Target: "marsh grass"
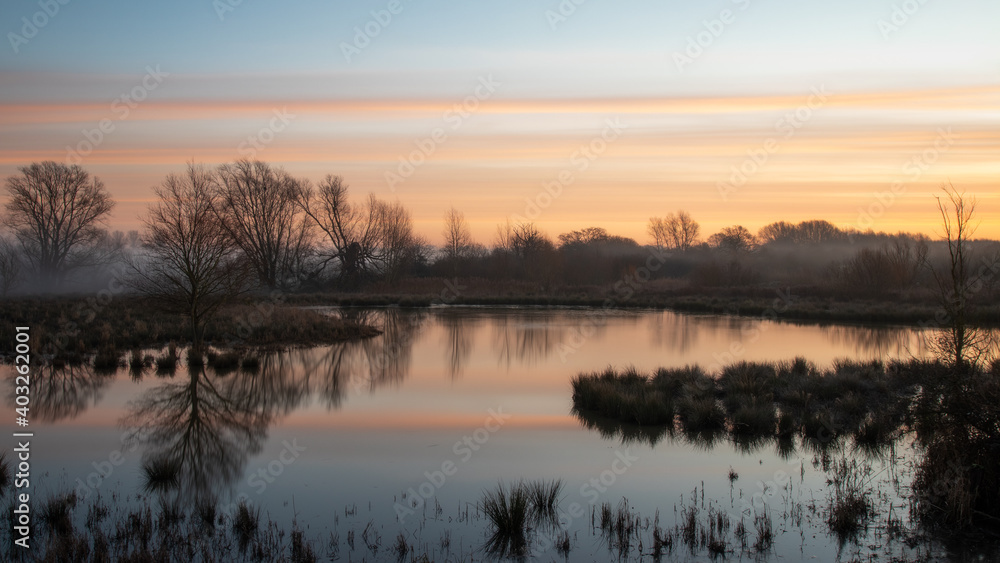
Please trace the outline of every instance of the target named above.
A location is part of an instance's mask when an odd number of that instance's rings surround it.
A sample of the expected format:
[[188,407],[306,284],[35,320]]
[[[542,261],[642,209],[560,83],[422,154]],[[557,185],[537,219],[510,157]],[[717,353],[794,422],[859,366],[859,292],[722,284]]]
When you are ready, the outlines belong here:
[[524,486],[527,490],[528,498],[531,508],[531,512],[536,525],[556,522],[557,516],[557,510],[563,486],[562,480],[555,479],[550,481],[542,480],[528,482]]
[[398,561],[403,561],[410,549],[406,536],[401,532],[397,536],[394,544],[393,545],[393,551],[396,555]]
[[[146,495],[140,495],[121,504],[124,499],[113,492],[110,505],[99,495],[85,502],[71,492],[38,499],[37,523],[33,530],[30,550],[4,552],[3,561],[76,562],[82,563],[196,561],[215,563],[237,561],[260,563],[279,561],[313,563],[320,560],[305,532],[293,521],[290,528],[282,527],[245,503],[231,512],[221,511],[207,499],[189,507],[175,499]],[[4,526],[0,527],[0,543],[13,549],[13,532],[10,516],[14,506],[5,502]],[[73,527],[75,523],[86,524],[78,530]]]
[[[578,375],[572,382],[574,411],[586,424],[608,434],[619,432],[624,439],[630,431],[637,439],[644,436],[624,425],[666,428],[665,432],[643,431],[657,439],[679,427],[686,434],[710,446],[718,432],[726,431],[740,450],[750,452],[764,444],[767,438],[787,439],[798,432],[808,439],[810,447],[826,449],[847,435],[873,453],[895,439],[900,425],[909,419],[908,403],[921,389],[916,372],[937,370],[937,363],[917,361],[886,363],[874,361],[838,361],[830,368],[822,371],[801,357],[785,362],[739,362],[726,367],[718,375],[710,376],[697,367],[661,368],[648,377],[631,368],[619,371],[610,367],[599,373]],[[623,425],[617,429],[603,419],[617,420]]]
[[[184,317],[159,311],[149,299],[136,296],[120,295],[100,307],[98,320],[87,322],[66,312],[81,310],[89,314],[93,309],[85,297],[64,296],[39,298],[29,297],[6,299],[4,303],[4,316],[13,322],[0,325],[0,337],[13,342],[13,326],[18,325],[32,326],[32,335],[42,341],[58,335],[66,340],[65,346],[59,348],[53,363],[74,365],[84,362],[89,355],[103,351],[157,348],[170,341],[190,342],[190,327]],[[204,327],[206,344],[233,344],[233,334],[244,336],[236,343],[243,346],[279,347],[331,343],[375,336],[380,332],[369,326],[331,317],[315,311],[286,305],[273,306],[264,322],[253,324],[247,332],[248,320],[260,316],[259,296],[247,296],[243,302],[222,309]],[[67,335],[66,326],[70,323],[79,323],[81,329]]]
[[[290,536],[290,559],[291,563],[315,563],[319,560],[314,551],[311,545],[305,538],[303,531],[294,526]],[[405,552],[400,558],[405,557]]]
[[216,503],[206,499],[200,499],[196,502],[195,509],[198,520],[203,527],[210,533],[214,533],[216,527],[220,520]]
[[216,373],[221,375],[230,373],[240,368],[241,362],[241,356],[238,352],[232,351],[221,352],[223,353],[213,352],[207,353],[207,363]]
[[873,471],[869,463],[860,463],[856,460],[841,459],[833,465],[832,476],[830,480],[831,488],[827,522],[831,530],[842,540],[854,536],[863,529],[874,508],[871,499],[870,483]]
[[560,479],[548,481],[542,480],[529,482],[519,481],[506,486],[502,481],[493,489],[485,491],[479,505],[492,527],[492,534],[487,541],[485,548],[492,555],[500,557],[520,557],[526,555],[528,543],[532,532],[541,528],[554,529],[558,523],[557,511],[563,484]]
[[177,364],[179,360],[179,352],[177,346],[174,342],[170,342],[164,354],[158,357],[155,361],[157,375],[173,375],[176,370]]
[[602,536],[609,548],[616,551],[620,559],[627,558],[632,549],[633,540],[640,543],[641,517],[632,511],[627,499],[623,498],[614,509],[609,502],[603,503],[601,507],[600,529]]
[[776,411],[774,403],[754,397],[747,403],[740,405],[731,416],[733,434],[768,435],[775,433],[776,419]]
[[143,355],[140,349],[133,349],[130,353],[128,361],[128,367],[130,375],[135,379],[141,378],[146,369],[154,364],[154,357],[147,355]]
[[756,551],[761,552],[770,550],[773,545],[774,539],[773,523],[769,512],[766,508],[754,516],[754,528],[756,532],[756,538],[753,546]]
[[61,536],[67,536],[73,534],[73,523],[71,517],[72,512],[77,504],[77,497],[75,493],[69,493],[50,497],[44,503],[40,513],[40,520],[51,533]]
[[527,538],[529,521],[531,511],[528,487],[522,481],[508,486],[501,482],[496,488],[485,492],[480,504],[481,509],[492,525],[493,533],[486,543],[487,552],[500,557],[518,557],[526,555],[528,542]]
[[574,401],[584,410],[595,410],[615,418],[639,425],[661,425],[670,423],[674,417],[673,406],[667,395],[647,378],[641,375],[633,368],[627,368],[620,376],[613,369],[609,368],[590,380],[580,375],[572,381]]
[[116,349],[112,347],[104,347],[95,354],[93,361],[93,365],[95,372],[102,373],[112,373],[120,367],[121,363],[121,353]]
[[259,508],[253,507],[246,500],[241,500],[237,506],[235,515],[233,521],[232,528],[237,538],[241,552],[245,552],[251,541],[255,539],[259,531],[260,517],[260,513]]
[[149,493],[163,493],[174,489],[180,485],[180,465],[173,461],[165,458],[156,457],[144,460],[142,464],[143,490]]
[[568,531],[562,531],[555,541],[555,545],[557,553],[565,558],[568,558],[572,548],[570,535]]

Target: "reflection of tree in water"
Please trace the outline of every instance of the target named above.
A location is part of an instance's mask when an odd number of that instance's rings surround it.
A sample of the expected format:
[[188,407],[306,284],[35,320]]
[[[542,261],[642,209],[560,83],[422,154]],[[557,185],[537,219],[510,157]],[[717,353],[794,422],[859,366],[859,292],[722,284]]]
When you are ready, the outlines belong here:
[[697,343],[701,330],[692,317],[666,311],[649,316],[649,331],[654,345],[666,347],[669,351],[681,354],[686,353]]
[[269,425],[278,417],[293,410],[309,394],[306,379],[296,377],[291,363],[264,362],[258,374],[243,373],[226,376],[211,375],[202,368],[190,368],[186,379],[164,383],[145,392],[134,402],[121,422],[129,431],[130,437],[144,447],[143,462],[151,490],[156,488],[156,480],[169,481],[176,500],[186,502],[218,498],[217,493],[231,486],[240,477],[250,456],[260,453]]
[[473,345],[472,333],[480,322],[477,318],[471,317],[462,311],[450,311],[446,310],[436,315],[439,324],[444,330],[444,343],[449,369],[449,375],[453,378],[462,375],[463,365],[471,355]]
[[336,344],[311,357],[305,364],[310,372],[316,374],[320,394],[328,408],[337,408],[349,392],[366,390],[370,392],[380,387],[401,382],[409,372],[413,346],[420,329],[428,318],[426,311],[405,310],[396,308],[376,309],[364,309],[344,308],[337,313],[346,320],[367,324],[380,330],[382,334],[373,338]]
[[547,316],[539,320],[532,312],[510,311],[492,317],[494,348],[498,355],[498,363],[509,368],[515,359],[522,364],[530,364],[544,360],[562,342],[566,329],[554,318]]
[[858,356],[883,359],[893,357],[903,359],[914,357],[919,358],[929,357],[925,340],[913,329],[893,327],[835,326],[828,326],[823,328],[828,338],[834,345],[850,347]]
[[[48,422],[75,418],[99,400],[102,389],[115,378],[111,374],[95,374],[93,368],[87,365],[67,366],[35,365],[32,369],[29,385],[31,401],[31,419]],[[15,372],[11,377],[11,394],[8,399],[9,404],[14,405]]]

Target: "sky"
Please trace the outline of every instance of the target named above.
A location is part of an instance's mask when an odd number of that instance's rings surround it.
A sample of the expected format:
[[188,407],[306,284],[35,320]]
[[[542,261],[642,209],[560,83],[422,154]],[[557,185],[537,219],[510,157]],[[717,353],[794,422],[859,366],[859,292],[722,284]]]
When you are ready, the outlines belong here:
[[0,19],[0,178],[15,175],[18,167],[46,159],[80,165],[101,179],[119,203],[108,227],[136,229],[155,186],[191,161],[212,166],[246,157],[265,160],[315,184],[329,174],[342,176],[358,202],[369,193],[403,203],[412,213],[418,234],[440,244],[444,213],[451,205],[465,213],[478,243],[491,244],[497,223],[530,219],[550,236],[592,225],[648,243],[648,218],[686,209],[701,223],[704,236],[736,223],[754,230],[775,220],[827,219],[841,227],[940,234],[934,197],[946,181],[979,199],[980,236],[1000,238],[1000,3],[990,0],[844,0],[836,3],[807,0],[618,0],[509,0],[505,2],[412,0],[267,2],[263,0],[180,0],[168,3],[61,0],[5,0]]

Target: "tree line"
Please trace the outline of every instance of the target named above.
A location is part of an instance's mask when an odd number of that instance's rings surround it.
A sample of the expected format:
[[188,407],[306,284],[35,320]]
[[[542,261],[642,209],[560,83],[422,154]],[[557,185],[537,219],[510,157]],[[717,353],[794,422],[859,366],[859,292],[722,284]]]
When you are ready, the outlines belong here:
[[736,287],[760,284],[822,285],[880,298],[930,280],[922,268],[932,254],[932,241],[922,235],[842,229],[826,221],[774,222],[754,232],[741,225],[728,226],[703,239],[700,224],[684,209],[648,219],[649,245],[594,226],[563,233],[553,240],[532,222],[501,222],[488,245],[475,241],[463,212],[452,207],[444,212],[441,246],[433,247],[414,231],[410,212],[397,201],[352,197],[342,176],[328,175],[316,186],[266,162],[246,159],[210,168],[190,163],[184,173],[168,175],[153,191],[157,197],[142,217],[142,232],[110,232],[104,227],[115,203],[103,183],[80,167],[51,162],[33,163],[6,180],[8,195],[0,238],[0,288],[3,292],[56,291],[84,272],[114,264],[127,267],[136,288],[152,294],[155,287],[173,288],[164,298],[253,290],[351,291],[398,286],[404,279],[418,277],[455,277],[519,281],[543,293],[570,286],[611,284],[641,267],[652,251],[667,257],[653,277],[696,287]]

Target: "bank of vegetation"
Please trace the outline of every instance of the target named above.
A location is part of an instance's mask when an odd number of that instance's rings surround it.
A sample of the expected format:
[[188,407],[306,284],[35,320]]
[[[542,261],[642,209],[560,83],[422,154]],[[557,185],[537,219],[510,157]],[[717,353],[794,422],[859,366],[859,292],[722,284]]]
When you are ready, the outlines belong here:
[[[648,219],[645,241],[617,235],[599,226],[584,226],[556,235],[521,217],[501,222],[490,240],[476,241],[464,214],[456,209],[442,210],[442,243],[433,246],[416,231],[409,211],[401,203],[352,194],[345,179],[331,174],[315,185],[263,161],[242,160],[212,168],[191,164],[186,171],[169,175],[153,190],[154,200],[142,216],[142,230],[109,232],[104,225],[116,203],[101,181],[80,167],[48,162],[30,164],[5,181],[9,197],[0,224],[0,297],[75,293],[83,301],[113,293],[142,294],[160,311],[185,318],[194,343],[203,340],[208,321],[225,306],[249,294],[260,300],[278,294],[291,303],[422,306],[437,304],[618,307],[665,307],[683,311],[758,315],[769,310],[776,296],[792,296],[781,317],[829,321],[936,322],[941,310],[939,284],[934,272],[947,270],[952,253],[947,238],[934,241],[923,235],[879,232],[867,226],[840,227],[822,220],[772,222],[754,232],[742,225],[730,225],[708,235],[688,212],[668,208]],[[1000,323],[1000,242],[973,239],[971,229],[964,241],[970,283],[963,298],[979,307],[966,320],[980,325]],[[962,195],[947,185],[943,197],[947,202]]]

